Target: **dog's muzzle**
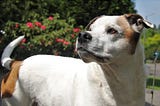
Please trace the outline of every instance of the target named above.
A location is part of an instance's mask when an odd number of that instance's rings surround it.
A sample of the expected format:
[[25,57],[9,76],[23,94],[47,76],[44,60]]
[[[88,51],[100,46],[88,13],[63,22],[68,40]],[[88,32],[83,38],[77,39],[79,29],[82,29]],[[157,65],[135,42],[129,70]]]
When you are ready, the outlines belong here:
[[103,63],[109,60],[109,58],[101,53],[101,48],[103,47],[98,48],[93,46],[96,46],[92,44],[92,40],[94,40],[94,39],[90,33],[88,32],[80,32],[78,35],[76,46],[76,49],[79,55],[82,59],[83,61],[88,63],[89,62],[97,61],[99,62],[103,62]]
[[83,43],[87,43],[91,41],[92,39],[92,37],[90,33],[86,32],[80,32],[78,35],[78,42],[82,44]]

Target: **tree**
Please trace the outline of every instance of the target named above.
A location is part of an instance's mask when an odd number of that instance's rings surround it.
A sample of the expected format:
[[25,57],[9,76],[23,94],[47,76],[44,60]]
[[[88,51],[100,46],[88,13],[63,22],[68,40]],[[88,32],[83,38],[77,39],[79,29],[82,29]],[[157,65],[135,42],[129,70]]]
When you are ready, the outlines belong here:
[[65,19],[69,17],[75,18],[77,23],[77,25],[87,25],[88,21],[97,16],[106,14],[109,15],[117,15],[127,13],[135,13],[136,11],[134,8],[134,3],[130,0],[1,0],[0,3],[1,14],[0,17],[0,28],[3,28],[8,20],[10,20],[18,22],[26,22],[35,18],[39,18],[40,21],[41,19],[41,17],[44,16],[49,16],[54,13],[59,13],[61,17],[61,18]]
[[2,30],[4,26],[7,21],[22,22],[26,22],[28,21],[36,18],[40,20],[43,16],[47,16],[48,15],[48,11],[47,4],[45,0],[33,0],[35,1],[31,0],[1,0],[0,3],[0,8],[1,12],[0,19],[0,27]]
[[130,0],[48,0],[48,1],[50,5],[49,9],[49,13],[56,12],[60,13],[60,16],[63,18],[71,17],[75,18],[78,25],[87,25],[90,20],[95,17],[101,15],[118,15],[126,13],[136,13],[136,10],[134,8],[134,3]]
[[158,30],[160,30],[160,23],[158,26]]

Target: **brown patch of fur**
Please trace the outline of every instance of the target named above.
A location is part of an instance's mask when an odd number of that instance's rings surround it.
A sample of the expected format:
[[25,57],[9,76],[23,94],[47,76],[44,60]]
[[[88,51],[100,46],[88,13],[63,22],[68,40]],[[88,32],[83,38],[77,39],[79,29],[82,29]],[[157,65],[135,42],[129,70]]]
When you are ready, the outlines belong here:
[[137,14],[125,14],[124,16],[127,20],[129,23],[130,25],[131,23],[131,25],[136,23],[137,25],[138,23],[137,24],[138,20],[139,19],[143,20],[143,17]]
[[120,17],[117,22],[117,24],[121,26],[121,28],[125,31],[123,32],[125,36],[128,40],[130,44],[129,54],[130,52],[130,54],[134,54],[135,52],[137,43],[139,39],[140,34],[135,32],[132,28],[128,21],[127,20],[124,16],[120,16]]
[[19,70],[19,69],[22,63],[22,61],[13,61],[11,64],[11,71],[5,76],[4,77],[2,80],[1,85],[1,94],[2,98],[4,98],[11,97],[15,89],[17,78],[18,80]]

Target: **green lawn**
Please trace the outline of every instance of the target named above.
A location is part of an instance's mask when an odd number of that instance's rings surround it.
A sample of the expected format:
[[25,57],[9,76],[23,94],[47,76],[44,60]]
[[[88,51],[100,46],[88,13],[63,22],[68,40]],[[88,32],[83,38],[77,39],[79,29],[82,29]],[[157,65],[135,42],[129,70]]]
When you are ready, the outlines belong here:
[[[149,76],[147,79],[147,88],[152,89],[153,88],[152,84],[153,86],[153,76]],[[156,90],[160,90],[160,77],[156,77],[155,80],[155,84],[154,89]]]

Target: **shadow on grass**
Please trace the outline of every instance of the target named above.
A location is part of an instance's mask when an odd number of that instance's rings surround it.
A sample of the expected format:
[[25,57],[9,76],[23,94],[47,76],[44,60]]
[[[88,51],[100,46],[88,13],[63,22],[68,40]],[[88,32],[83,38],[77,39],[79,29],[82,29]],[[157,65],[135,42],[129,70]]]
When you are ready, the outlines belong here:
[[[147,102],[146,101],[145,106],[150,106],[152,105],[151,104]],[[156,106],[154,105],[153,105],[152,106]]]
[[[153,77],[148,77],[147,80],[147,88],[151,89],[152,87],[153,89]],[[159,90],[160,90],[160,78],[155,78],[154,89]]]

